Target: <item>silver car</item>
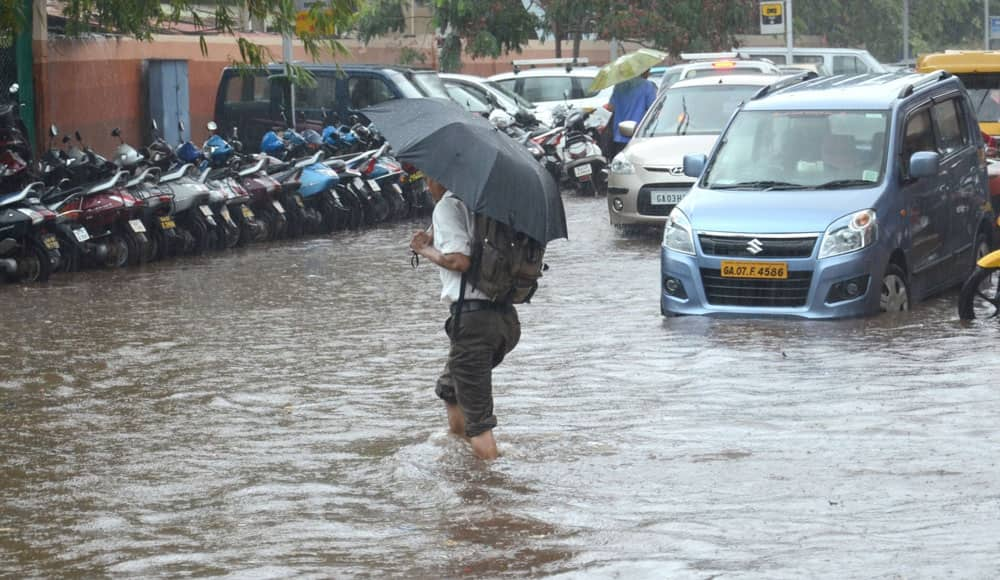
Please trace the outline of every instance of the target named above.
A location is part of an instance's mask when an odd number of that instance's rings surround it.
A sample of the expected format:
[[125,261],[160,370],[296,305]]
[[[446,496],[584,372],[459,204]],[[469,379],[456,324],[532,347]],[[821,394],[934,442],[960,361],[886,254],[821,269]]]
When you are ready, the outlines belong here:
[[640,123],[625,122],[619,125],[625,135],[631,128],[634,132],[631,142],[611,161],[607,200],[611,224],[617,226],[662,224],[671,211],[686,195],[694,180],[683,173],[683,159],[686,154],[709,154],[723,128],[739,104],[779,78],[771,75],[730,75],[728,76],[697,78],[677,82],[659,96]]

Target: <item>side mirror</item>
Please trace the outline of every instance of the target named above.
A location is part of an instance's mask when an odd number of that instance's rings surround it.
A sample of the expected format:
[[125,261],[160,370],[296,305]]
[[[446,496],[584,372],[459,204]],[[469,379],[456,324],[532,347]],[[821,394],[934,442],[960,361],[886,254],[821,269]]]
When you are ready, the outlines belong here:
[[207,128],[208,130],[213,132],[217,131],[218,127],[216,123],[213,121],[209,121],[207,124]]
[[700,177],[707,163],[707,156],[704,154],[689,154],[684,156],[683,161],[683,171],[685,176],[696,178]]
[[940,159],[940,154],[936,152],[924,151],[920,151],[912,154],[910,158],[909,173],[910,177],[916,179],[931,177],[937,175],[939,171]]
[[77,141],[82,143],[82,138],[80,133],[77,129],[74,134],[75,138]]
[[565,89],[562,94],[565,101],[569,99],[570,91],[567,89]]
[[49,129],[49,133],[50,137],[54,138],[55,137],[59,134],[57,127],[53,124],[51,124]]
[[183,133],[185,130],[185,126],[183,121],[179,121],[178,123],[178,127],[181,133]]
[[155,119],[153,121],[152,119],[151,126],[153,131],[158,131],[158,124]]
[[13,83],[9,88],[9,92],[12,96],[13,95],[17,94],[19,90],[19,84],[17,83]]
[[630,121],[623,121],[618,124],[618,130],[622,136],[631,138],[634,134],[638,124],[634,121],[628,120]]

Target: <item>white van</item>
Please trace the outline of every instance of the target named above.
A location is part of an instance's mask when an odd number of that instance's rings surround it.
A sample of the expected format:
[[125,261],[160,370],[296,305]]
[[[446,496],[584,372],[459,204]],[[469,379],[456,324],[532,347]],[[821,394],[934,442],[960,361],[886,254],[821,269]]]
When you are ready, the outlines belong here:
[[821,63],[832,75],[849,74],[882,73],[889,72],[886,67],[877,61],[867,50],[843,48],[804,48],[796,47],[792,49],[792,63],[787,63],[787,49],[783,47],[743,47],[738,49],[738,53],[745,58],[763,58],[769,60],[777,65],[801,63]]

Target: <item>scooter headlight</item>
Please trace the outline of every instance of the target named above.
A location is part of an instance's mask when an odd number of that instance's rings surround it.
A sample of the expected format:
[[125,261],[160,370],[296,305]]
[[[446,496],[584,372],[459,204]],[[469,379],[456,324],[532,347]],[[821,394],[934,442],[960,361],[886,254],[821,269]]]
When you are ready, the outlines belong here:
[[622,154],[615,156],[610,166],[610,172],[619,175],[630,175],[635,173],[634,165]]
[[662,244],[665,248],[682,253],[693,255],[695,254],[691,224],[685,214],[679,209],[675,207],[668,216],[665,225]]
[[877,239],[877,219],[875,210],[866,209],[843,217],[832,223],[825,231],[819,255],[820,259],[832,257],[859,250],[874,244]]

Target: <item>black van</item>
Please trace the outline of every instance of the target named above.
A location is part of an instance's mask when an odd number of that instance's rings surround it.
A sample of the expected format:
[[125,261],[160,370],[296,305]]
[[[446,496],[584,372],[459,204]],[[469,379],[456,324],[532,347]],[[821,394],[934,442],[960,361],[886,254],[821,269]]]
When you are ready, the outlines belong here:
[[[323,110],[337,113],[345,123],[349,116],[367,107],[384,101],[398,98],[449,97],[445,87],[435,71],[414,69],[385,65],[353,65],[307,64],[303,66],[316,78],[316,86],[309,88],[296,87],[295,106],[299,129],[305,127],[320,130]],[[237,68],[227,67],[222,73],[216,98],[215,121],[226,134],[234,127],[238,128],[240,139],[248,150],[256,151],[264,134],[275,127],[285,127],[280,113],[290,111],[288,84],[281,65],[270,65],[267,70],[250,75],[241,75]]]

